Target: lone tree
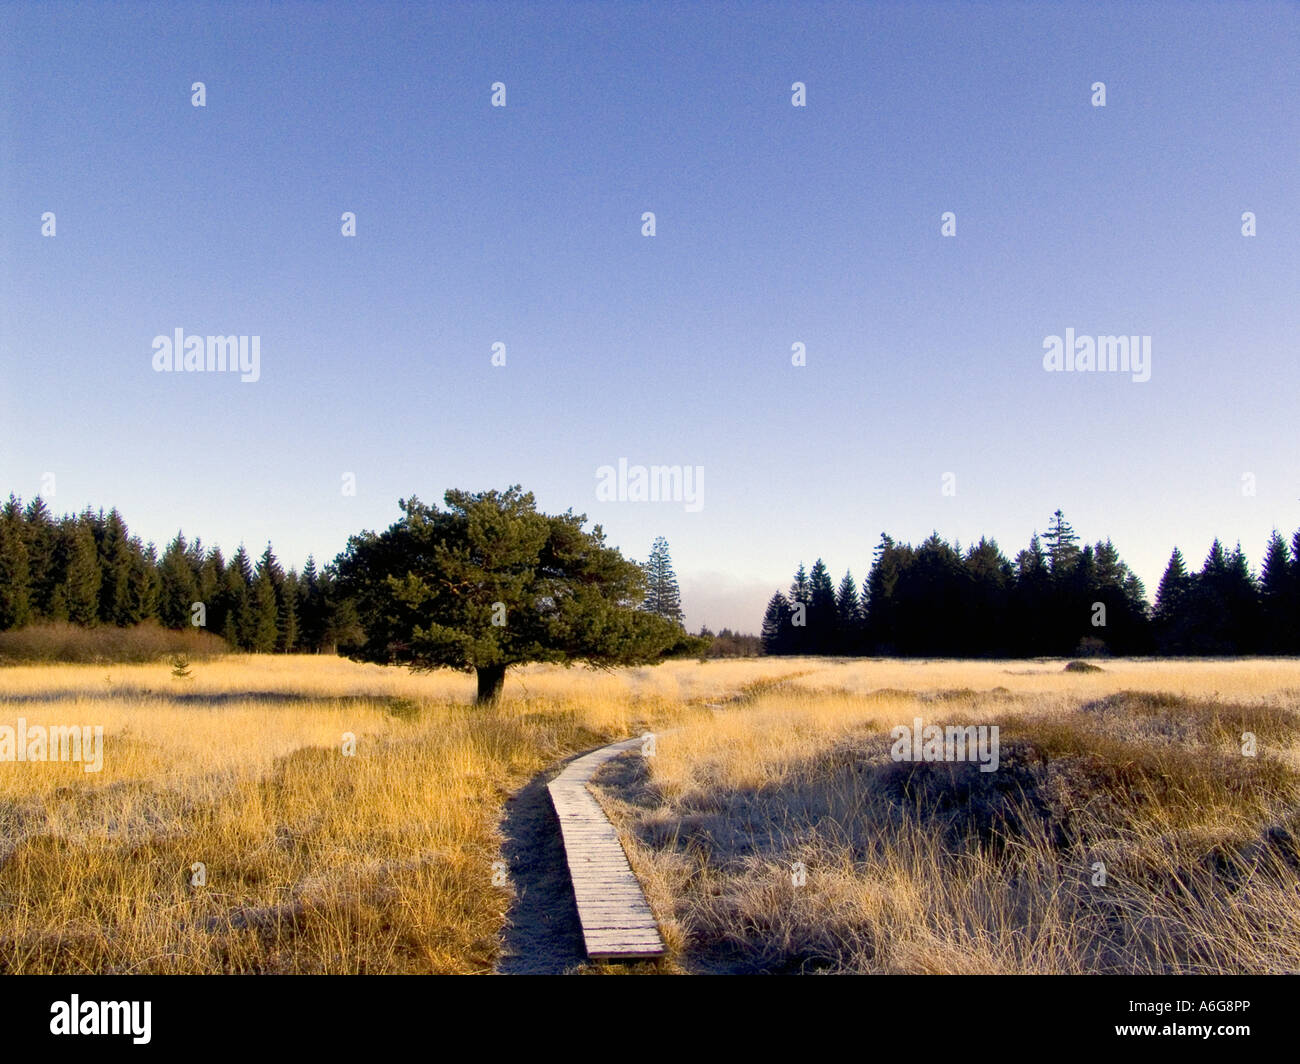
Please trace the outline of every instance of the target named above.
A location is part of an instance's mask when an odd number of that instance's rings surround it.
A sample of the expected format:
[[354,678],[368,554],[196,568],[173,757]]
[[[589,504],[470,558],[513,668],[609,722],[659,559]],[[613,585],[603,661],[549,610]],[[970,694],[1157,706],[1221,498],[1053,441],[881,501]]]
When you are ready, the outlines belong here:
[[382,533],[366,532],[352,537],[335,563],[339,590],[354,602],[364,637],[347,651],[354,660],[407,664],[417,670],[447,667],[477,672],[479,703],[499,698],[508,666],[526,662],[585,663],[601,667],[654,662],[666,656],[701,654],[705,643],[671,622],[638,608],[646,590],[642,568],[605,544],[602,528],[584,531],[585,515],[538,513],[533,495],[515,485],[503,493],[450,490],[444,495],[445,511],[413,498],[399,501],[404,517]]
[[673,570],[668,542],[663,536],[655,538],[650,557],[644,568],[646,579],[646,594],[642,609],[684,627],[684,617],[680,601],[680,593],[677,578]]

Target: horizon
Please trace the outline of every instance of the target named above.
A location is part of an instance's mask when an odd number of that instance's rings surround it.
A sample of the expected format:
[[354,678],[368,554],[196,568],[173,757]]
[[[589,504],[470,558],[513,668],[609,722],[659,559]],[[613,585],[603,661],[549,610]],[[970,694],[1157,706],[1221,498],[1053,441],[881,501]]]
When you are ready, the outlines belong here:
[[[128,516],[119,512],[132,538],[138,538],[148,547],[155,549],[159,557],[176,534],[182,534],[189,545],[200,543],[206,554],[218,550],[227,566],[239,549],[245,550],[251,562],[255,563],[266,548],[255,544],[251,545],[241,540],[237,547],[229,550],[225,545],[210,542],[204,539],[201,534],[189,535],[182,526],[172,536],[156,539],[140,536],[131,524]],[[696,631],[707,628],[716,633],[728,629],[737,634],[757,635],[762,626],[762,614],[772,595],[765,597],[758,614],[758,623],[750,627],[723,624],[714,626],[706,621],[692,623],[691,596],[683,585],[682,602],[687,630]],[[318,555],[311,551],[300,563],[285,559],[275,547],[273,540],[267,542],[277,561],[286,571],[293,570],[301,573],[308,559],[314,560],[318,570],[332,564],[346,547],[346,543],[336,551],[328,555]],[[1250,565],[1251,573],[1257,580],[1260,576],[1264,550],[1260,551],[1259,565],[1244,544],[1228,542],[1221,537],[1216,537],[1206,548],[1206,557],[1213,551],[1213,544],[1217,541],[1229,554],[1235,549],[1240,549]],[[1023,548],[1027,548],[1033,538],[1041,539],[1047,526],[1040,530],[1036,528],[1024,541],[1008,550],[1007,546],[990,537],[985,537],[995,544],[1002,556],[1014,565],[1016,554]],[[1179,543],[1170,548],[1168,562],[1175,550],[1179,551],[1190,572],[1198,570],[1207,559],[1187,550]],[[1143,580],[1144,595],[1148,605],[1154,605],[1159,578],[1150,584]],[[819,555],[810,560],[801,558],[795,565],[795,569],[801,568],[810,571],[817,561],[826,561]],[[860,593],[864,593],[866,578],[870,571],[870,566],[866,566],[860,575],[853,576]],[[1078,533],[1080,549],[1094,546],[1106,540],[1092,540],[1082,533]],[[838,586],[845,570],[836,571],[833,565],[826,564],[835,585]],[[897,537],[891,537],[900,545],[918,546],[926,537],[905,541]],[[980,537],[965,543],[950,543],[955,547],[959,546],[964,552],[979,543]],[[50,507],[51,515],[56,518],[75,517],[76,513],[62,513]],[[104,517],[116,507],[92,508],[92,511]],[[353,534],[368,532],[381,532],[389,525],[370,529],[358,529]],[[772,593],[788,591],[788,582],[772,588]],[[432,500],[409,494],[402,501],[417,498],[426,504],[431,504]],[[623,552],[625,556],[643,564],[647,557],[632,555]],[[1291,542],[1292,536],[1280,529],[1276,530],[1285,541]],[[445,505],[441,494],[435,504],[441,509]],[[18,499],[25,506],[41,495],[28,499]],[[593,523],[588,519],[583,527],[590,527]],[[390,525],[400,520],[400,516],[395,516]],[[715,574],[725,580],[727,574]],[[932,530],[931,534],[938,535],[938,530]],[[1062,512],[1067,521],[1069,515]],[[12,492],[7,498],[15,497]],[[484,489],[489,490],[505,490],[501,489]],[[888,529],[883,531],[888,534]]]

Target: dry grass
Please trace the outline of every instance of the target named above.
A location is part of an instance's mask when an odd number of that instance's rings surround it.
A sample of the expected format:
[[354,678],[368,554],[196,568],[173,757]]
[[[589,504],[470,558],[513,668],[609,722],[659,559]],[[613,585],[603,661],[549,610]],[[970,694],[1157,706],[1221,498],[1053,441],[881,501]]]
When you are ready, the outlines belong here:
[[[655,761],[620,766],[626,782],[607,795],[675,952],[658,970],[1071,971],[1300,969],[1295,848],[1299,666],[1293,661],[1190,663],[1105,661],[1103,673],[1064,673],[1062,662],[835,662],[807,659],[684,662],[604,673],[537,666],[511,672],[505,702],[489,712],[472,706],[473,678],[453,673],[418,675],[322,657],[233,656],[192,664],[193,679],[174,680],[167,664],[0,668],[0,722],[103,725],[105,768],[97,775],[72,764],[0,764],[0,972],[483,972],[493,969],[510,892],[490,884],[505,796],[570,753],[650,728],[661,732]],[[921,714],[928,721],[1001,724],[1003,771],[982,776],[947,765],[897,765],[888,758],[887,728]],[[1257,732],[1261,755],[1252,761],[1234,754],[1236,733]],[[787,870],[794,859],[807,863],[807,886],[793,888]],[[1110,885],[1090,887],[1091,864],[1104,859]],[[206,863],[207,886],[191,887],[189,867]],[[341,755],[343,732],[357,735],[357,756]]]
[[[572,752],[684,717],[682,690],[698,681],[684,676],[681,684],[634,669],[613,676],[582,670],[528,669],[508,681],[506,702],[490,712],[470,706],[474,680],[454,672],[420,676],[328,658],[236,656],[192,667],[193,680],[174,680],[167,665],[18,667],[0,670],[0,723],[101,725],[105,730],[103,771],[90,774],[74,763],[0,763],[0,972],[471,972],[491,970],[510,893],[491,884],[503,799],[533,774]],[[206,887],[190,886],[192,863],[207,865]],[[345,731],[357,735],[356,757],[341,754]]]
[[[1251,660],[1215,662],[1106,662],[1104,672],[1064,672],[1061,662],[787,662],[794,677],[754,687],[704,720],[660,738],[655,760],[626,766],[603,792],[683,971],[1021,972],[1282,972],[1300,970],[1300,662]],[[895,763],[888,729],[918,717],[929,723],[1000,725],[1001,769],[982,774],[974,764]],[[1258,757],[1241,756],[1243,731],[1257,735]],[[797,860],[807,868],[806,884],[795,887],[790,870]],[[1106,885],[1093,885],[1096,862],[1105,863]]]
[[192,659],[206,659],[228,653],[229,648],[225,641],[209,632],[193,628],[176,631],[163,628],[155,620],[129,627],[101,626],[90,628],[65,622],[51,622],[0,632],[0,666],[19,664],[74,662],[90,664],[105,662],[146,662],[159,661],[170,655],[180,654]]

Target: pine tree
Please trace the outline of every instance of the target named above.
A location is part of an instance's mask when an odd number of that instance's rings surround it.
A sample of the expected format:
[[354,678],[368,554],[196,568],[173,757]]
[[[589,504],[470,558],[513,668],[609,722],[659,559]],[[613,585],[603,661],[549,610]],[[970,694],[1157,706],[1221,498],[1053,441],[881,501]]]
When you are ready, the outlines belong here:
[[140,620],[131,607],[131,593],[132,551],[127,527],[118,511],[114,507],[106,519],[102,538],[99,544],[99,560],[101,575],[99,609],[99,620],[104,624],[127,626]]
[[24,513],[24,519],[29,571],[29,590],[32,620],[51,620],[55,593],[62,579],[57,563],[57,525],[44,500],[38,495],[28,505]]
[[29,571],[29,559],[26,538],[26,529],[19,500],[12,494],[0,513],[0,630],[21,627],[30,620]]
[[644,610],[684,627],[684,618],[681,606],[678,582],[672,567],[668,542],[663,536],[655,538],[649,560],[643,567],[646,579],[646,596],[642,606]]
[[132,563],[128,586],[130,614],[140,621],[157,619],[159,585],[157,552],[154,543],[143,546],[137,538],[132,543]]
[[268,573],[273,585],[278,589],[284,581],[285,573],[274,555],[272,546],[270,541],[259,561],[256,571],[255,576],[264,571]]
[[855,654],[861,652],[862,620],[861,603],[856,583],[849,569],[842,579],[836,593],[837,626],[839,631],[838,653]]
[[225,616],[223,595],[225,567],[224,557],[218,547],[206,553],[197,578],[197,600],[205,605],[205,626],[208,631],[219,633],[223,631],[225,626]]
[[1288,590],[1286,611],[1290,619],[1287,631],[1291,633],[1291,640],[1287,653],[1300,653],[1300,530],[1297,530],[1291,541],[1291,577]]
[[314,557],[309,555],[298,587],[298,605],[299,641],[302,649],[317,653],[321,651],[325,622],[325,614],[322,588]]
[[257,566],[251,591],[252,632],[250,649],[257,653],[269,653],[275,651],[279,635],[279,608],[276,576],[278,568],[269,544]]
[[1224,589],[1224,598],[1227,611],[1227,630],[1225,641],[1231,653],[1258,653],[1264,637],[1258,584],[1239,541],[1228,558]]
[[1004,558],[995,540],[983,538],[968,550],[963,561],[966,583],[961,614],[968,653],[986,655],[1005,651],[1009,644],[1010,591],[1013,579],[1011,562]]
[[[708,647],[673,621],[632,607],[644,598],[645,574],[641,567],[605,545],[603,530],[584,531],[582,515],[540,513],[533,495],[514,484],[502,492],[446,491],[444,511],[411,497],[400,502],[404,517],[382,534],[357,534],[335,562],[340,588],[355,604],[365,638],[348,656],[378,663],[404,662],[417,669],[448,666],[476,671],[480,704],[499,700],[509,667],[531,661],[582,661],[594,666],[643,664],[668,656],[702,653]],[[505,611],[507,624],[494,621],[500,605]]]
[[1071,568],[1067,578],[1068,589],[1063,600],[1065,610],[1063,627],[1064,643],[1071,653],[1084,651],[1087,644],[1080,645],[1085,640],[1098,640],[1107,644],[1110,631],[1108,615],[1106,627],[1092,626],[1093,603],[1100,600],[1100,591],[1093,545],[1084,545]]
[[1296,639],[1290,608],[1290,597],[1292,577],[1292,560],[1286,541],[1275,528],[1268,542],[1261,570],[1260,591],[1263,628],[1262,648],[1271,653],[1287,653],[1294,647]]
[[1105,606],[1107,623],[1104,629],[1099,629],[1096,634],[1104,639],[1110,651],[1114,653],[1137,653],[1150,649],[1149,620],[1144,588],[1140,580],[1128,569],[1111,540],[1096,543],[1094,550],[1094,582],[1084,606],[1091,610],[1091,603],[1099,601]]
[[1058,508],[1053,515],[1049,529],[1044,538],[1050,570],[1054,578],[1059,579],[1065,576],[1079,556],[1078,537],[1071,526],[1064,518],[1062,510]]
[[164,551],[159,567],[159,599],[158,612],[159,620],[165,627],[178,630],[188,627],[191,623],[193,605],[198,599],[198,583],[193,567],[189,546],[180,531]]
[[1213,542],[1200,571],[1193,578],[1190,593],[1185,601],[1182,620],[1188,633],[1187,651],[1198,654],[1222,654],[1230,652],[1236,641],[1229,627],[1228,587],[1230,580],[1229,556],[1218,537]]
[[1179,549],[1175,548],[1159,583],[1153,615],[1156,631],[1157,644],[1162,651],[1168,653],[1184,653],[1188,648],[1188,612],[1194,579],[1188,574],[1184,559]]
[[77,518],[65,518],[60,527],[61,550],[66,558],[63,583],[60,589],[61,600],[67,611],[67,619],[75,624],[90,626],[98,622],[101,579],[98,549],[96,545],[93,522],[84,514]]
[[249,588],[253,581],[253,570],[250,558],[242,542],[232,559],[230,568],[235,570],[242,585]]
[[779,591],[773,595],[767,606],[761,630],[762,653],[769,655],[780,655],[790,653],[791,646],[790,605],[785,595]]
[[1031,656],[1048,652],[1051,647],[1050,614],[1052,607],[1052,589],[1048,557],[1036,532],[1026,549],[1018,553],[1015,562],[1015,575],[1010,613],[1012,618],[1013,642],[1019,653]]
[[867,601],[865,624],[868,647],[872,653],[887,654],[895,651],[895,623],[897,619],[897,601],[895,597],[899,581],[910,559],[910,548],[900,547],[887,533],[882,533],[880,541],[873,553],[873,562],[865,586],[864,596]]
[[200,538],[196,537],[194,541],[190,543],[185,551],[185,558],[189,566],[194,579],[194,584],[197,596],[199,592],[202,577],[202,573],[207,557],[207,553]]
[[832,654],[838,652],[839,630],[836,592],[829,570],[819,557],[815,563],[809,577],[808,641],[804,652],[818,654]]
[[346,653],[352,648],[362,645],[366,638],[355,601],[347,595],[339,585],[334,565],[330,565],[321,571],[320,578],[322,613],[324,620],[321,642],[321,650]]
[[963,585],[965,573],[962,558],[935,531],[916,548],[913,562],[902,573],[895,591],[897,606],[894,627],[894,636],[898,651],[905,654],[960,654],[963,638]]
[[291,569],[286,575],[280,589],[277,620],[277,651],[284,653],[292,653],[299,650],[299,623],[298,619],[299,579],[297,572]]
[[232,647],[247,651],[252,650],[256,639],[256,623],[252,601],[253,571],[246,548],[241,544],[227,568],[225,576],[226,583],[225,596],[226,619],[223,626],[223,636]]
[[791,612],[791,623],[788,653],[795,654],[807,653],[810,642],[808,613],[811,600],[811,587],[804,565],[800,562],[787,596]]

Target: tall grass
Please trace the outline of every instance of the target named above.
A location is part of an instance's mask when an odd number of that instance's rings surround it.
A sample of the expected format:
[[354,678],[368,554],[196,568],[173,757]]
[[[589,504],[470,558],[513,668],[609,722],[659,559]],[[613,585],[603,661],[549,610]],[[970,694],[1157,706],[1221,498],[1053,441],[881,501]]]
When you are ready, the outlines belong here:
[[[492,884],[504,799],[534,773],[574,752],[683,716],[684,708],[640,669],[614,676],[582,670],[523,670],[509,681],[506,701],[490,710],[472,705],[473,679],[452,672],[421,676],[331,658],[234,656],[192,665],[193,679],[176,680],[167,665],[15,667],[0,676],[0,723],[100,725],[105,730],[103,771],[86,774],[78,764],[0,762],[0,973],[90,972],[482,972],[492,969],[510,893]],[[344,733],[356,735],[355,756],[344,756]],[[206,884],[193,885],[196,863],[206,866]]]
[[[608,672],[541,666],[512,670],[500,706],[475,708],[473,677],[449,672],[419,675],[325,656],[230,656],[192,662],[190,679],[175,678],[168,664],[15,665],[0,671],[0,724],[89,724],[105,728],[104,771],[86,774],[77,764],[0,762],[0,972],[489,972],[498,952],[512,888],[492,886],[507,798],[532,776],[577,751],[648,729],[660,732],[656,759],[624,764],[606,795],[674,950],[666,969],[917,971],[1272,971],[1300,967],[1294,853],[1300,668],[1295,661],[1106,662],[1104,673],[1064,673],[1062,662],[837,662],[809,659],[684,662]],[[887,729],[913,719],[1001,724],[1004,770],[980,778],[947,765],[897,765],[888,759]],[[1261,755],[1248,763],[1233,751],[1239,730],[1256,731]],[[791,885],[792,861],[807,864],[806,886]],[[1097,860],[1108,868],[1107,888],[1090,885]],[[356,756],[343,755],[343,733],[356,735]],[[200,861],[207,883],[191,883]]]
[[[1060,663],[823,663],[659,738],[658,757],[604,792],[681,967],[687,970],[911,972],[1280,972],[1300,970],[1300,758],[1300,662],[1282,661],[1107,663],[1105,673],[1065,673]],[[928,723],[997,723],[1001,733],[1000,770],[982,774],[975,764],[893,762],[889,730],[920,716]],[[1257,756],[1242,756],[1242,732],[1256,735]],[[794,862],[805,865],[805,885],[794,885]]]

